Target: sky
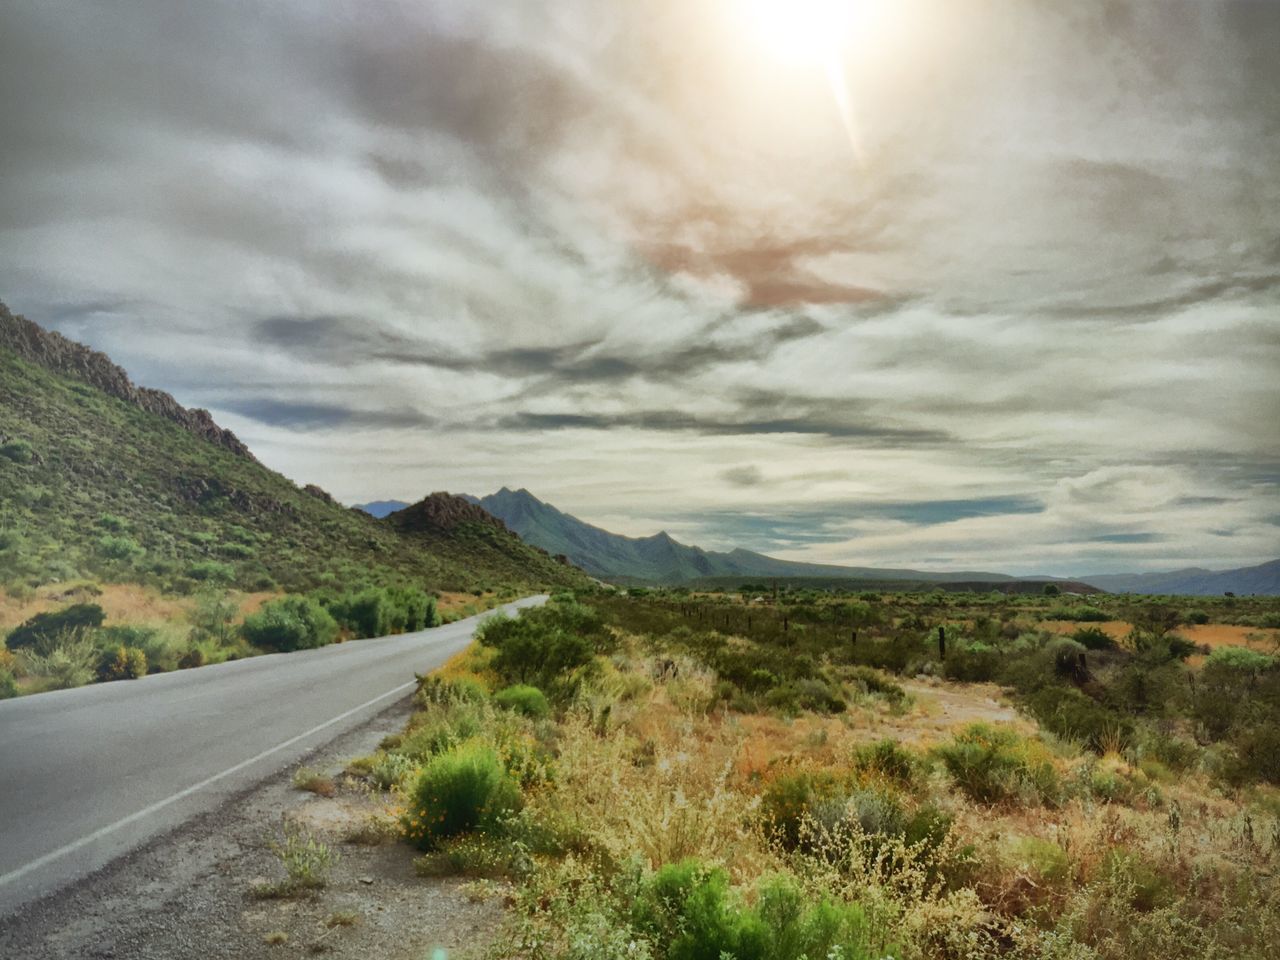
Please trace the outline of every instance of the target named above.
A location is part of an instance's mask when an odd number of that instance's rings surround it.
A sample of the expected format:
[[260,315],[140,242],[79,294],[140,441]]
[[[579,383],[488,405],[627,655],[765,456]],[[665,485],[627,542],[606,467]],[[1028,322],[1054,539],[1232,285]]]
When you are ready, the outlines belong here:
[[426,0],[354,3],[7,0],[0,15],[0,297],[16,312],[105,351],[138,381],[210,410],[269,466],[351,502],[521,486],[583,519],[631,536],[665,531],[706,548],[745,547],[800,561],[1059,574],[1254,564],[1280,555],[1280,2],[1195,0],[855,0],[834,14],[829,0]]

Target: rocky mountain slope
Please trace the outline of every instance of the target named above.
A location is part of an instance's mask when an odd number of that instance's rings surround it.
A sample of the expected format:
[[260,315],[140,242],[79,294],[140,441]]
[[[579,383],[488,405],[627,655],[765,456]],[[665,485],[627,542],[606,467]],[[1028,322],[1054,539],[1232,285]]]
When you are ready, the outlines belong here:
[[418,524],[380,520],[338,504],[317,485],[300,486],[260,464],[241,441],[201,410],[187,410],[169,395],[132,384],[126,373],[103,355],[0,308],[0,585],[37,584],[86,578],[115,582],[143,582],[185,593],[207,582],[262,590],[404,582],[442,590],[505,585],[534,588],[585,581],[580,572],[552,560],[458,497],[436,494],[417,506]]

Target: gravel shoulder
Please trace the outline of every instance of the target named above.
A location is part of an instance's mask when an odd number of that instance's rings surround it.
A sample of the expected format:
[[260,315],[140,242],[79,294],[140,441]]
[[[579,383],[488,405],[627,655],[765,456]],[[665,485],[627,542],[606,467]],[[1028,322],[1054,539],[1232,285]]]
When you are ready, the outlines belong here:
[[[342,838],[374,809],[374,802],[350,790],[328,799],[292,787],[292,773],[300,764],[289,764],[215,810],[146,845],[75,884],[0,921],[0,956],[17,960],[68,960],[72,958],[119,958],[123,960],[175,960],[221,958],[248,960],[309,956],[419,960],[441,956],[464,956],[493,937],[502,921],[501,897],[477,898],[463,881],[420,878],[413,869],[414,851],[399,842],[372,846],[344,843]],[[340,854],[328,887],[297,899],[263,900],[251,895],[253,884],[280,878],[284,873],[267,843],[289,821],[300,824]],[[336,775],[351,758],[372,752],[385,734],[402,731],[411,709],[408,697],[362,726],[315,751],[302,764]]]

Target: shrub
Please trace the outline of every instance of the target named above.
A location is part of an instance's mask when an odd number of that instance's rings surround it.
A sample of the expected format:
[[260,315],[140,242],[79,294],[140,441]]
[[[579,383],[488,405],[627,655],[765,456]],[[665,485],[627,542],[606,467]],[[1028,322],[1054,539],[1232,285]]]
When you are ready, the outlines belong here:
[[1273,784],[1280,784],[1280,729],[1268,724],[1263,724],[1248,731],[1240,738],[1236,758],[1227,772],[1229,778],[1237,782],[1262,781]]
[[269,846],[280,862],[286,873],[285,879],[275,883],[258,885],[253,888],[254,895],[263,898],[274,898],[291,896],[303,891],[321,888],[327,885],[330,873],[337,858],[330,848],[296,826],[286,826],[283,837],[272,841]]
[[235,579],[235,568],[230,564],[212,560],[207,560],[194,563],[187,568],[186,575],[196,581],[229,583]]
[[575,692],[593,662],[595,650],[591,637],[565,625],[558,617],[536,616],[544,610],[525,611],[517,618],[498,616],[487,619],[480,627],[477,637],[482,644],[497,649],[491,665],[498,674],[510,683],[533,684],[561,699],[567,699]]
[[480,734],[482,727],[480,712],[473,706],[465,703],[453,703],[415,716],[413,725],[397,749],[402,754],[416,761],[424,761]]
[[109,559],[127,561],[142,555],[146,551],[133,539],[126,536],[102,535],[97,542],[97,550],[103,556]]
[[497,692],[492,698],[495,705],[521,714],[534,719],[541,719],[547,717],[550,711],[548,702],[542,691],[535,687],[526,685],[515,685]]
[[762,796],[760,811],[766,834],[770,840],[790,851],[800,846],[804,823],[818,806],[829,804],[839,799],[840,783],[830,771],[799,770],[780,774],[768,784]]
[[14,629],[9,635],[6,641],[8,647],[15,650],[25,647],[45,647],[56,642],[62,636],[76,631],[100,627],[105,618],[105,613],[100,605],[89,603],[82,603],[73,605],[58,611],[37,614]]
[[246,618],[240,629],[244,639],[255,646],[281,652],[320,647],[331,643],[337,634],[337,624],[329,614],[312,599],[304,597],[287,597],[266,603],[259,612]]
[[1184,623],[1195,625],[1203,625],[1208,623],[1210,619],[1208,613],[1203,610],[1197,609],[1192,609],[1185,613],[1183,619]]
[[124,518],[111,514],[102,514],[98,520],[98,525],[103,529],[113,533],[122,533],[128,529],[128,523]]
[[837,904],[825,898],[815,900],[802,894],[793,881],[781,876],[761,881],[754,908],[745,906],[730,890],[727,873],[720,869],[710,869],[691,859],[661,867],[649,880],[633,908],[633,925],[656,945],[658,955],[670,960],[719,960],[728,956],[741,960],[813,960],[836,957],[846,960],[869,960],[882,955],[880,951],[871,952],[869,929],[865,914],[857,904]]
[[971,645],[950,651],[943,665],[943,673],[949,679],[965,682],[988,682],[997,678],[1004,656],[998,651],[986,646]]
[[381,755],[371,766],[369,770],[369,778],[378,789],[385,791],[402,785],[415,770],[415,764],[410,758],[398,753],[387,753]]
[[17,439],[0,444],[0,456],[17,464],[30,464],[36,459],[35,451],[31,444],[25,440]]
[[978,803],[994,803],[1019,798],[1035,802],[1055,802],[1061,793],[1056,771],[1043,748],[1008,728],[979,723],[971,725],[955,735],[951,743],[937,747],[935,751],[960,789]]
[[873,744],[859,748],[853,760],[853,768],[861,773],[872,774],[904,786],[911,785],[921,765],[920,759],[909,750],[901,746],[897,741],[886,739]]
[[519,789],[490,747],[475,740],[431,758],[422,769],[410,790],[407,809],[402,821],[406,836],[422,850],[435,849],[444,839],[473,831],[487,832],[493,830],[503,818],[517,811],[522,804]]
[[421,706],[484,702],[488,697],[487,690],[481,682],[470,676],[462,676],[447,680],[435,675],[419,677],[419,684],[416,696],[417,701]]
[[1085,647],[1072,639],[1061,637],[1052,640],[1045,646],[1045,651],[1052,663],[1055,674],[1061,677],[1069,677],[1077,675],[1081,668]]
[[293,785],[295,789],[314,793],[321,796],[328,797],[333,796],[337,791],[337,786],[334,780],[322,771],[304,766],[295,771],[293,778]]
[[1071,639],[1086,649],[1094,651],[1116,649],[1118,645],[1114,639],[1102,629],[1097,627],[1085,627],[1077,630],[1071,634]]
[[810,711],[820,713],[840,713],[846,709],[845,699],[838,687],[822,679],[810,677],[788,682],[775,687],[765,694],[765,702],[772,708],[788,714],[792,714],[802,711]]
[[907,695],[905,689],[895,682],[886,678],[875,670],[867,667],[855,667],[852,671],[850,677],[851,681],[860,687],[863,693],[877,694],[882,696],[891,703],[901,703],[906,701]]
[[1224,646],[1216,648],[1211,652],[1205,663],[1206,670],[1228,670],[1246,674],[1258,674],[1276,665],[1276,658],[1245,647]]
[[1057,736],[1082,742],[1091,749],[1101,752],[1110,744],[1131,739],[1135,730],[1130,719],[1099,703],[1073,687],[1047,686],[1026,699],[1030,711],[1043,726]]
[[122,645],[103,654],[97,669],[97,679],[101,682],[141,678],[147,674],[147,659],[145,653],[139,649]]
[[0,668],[0,700],[12,698],[17,696],[19,691],[16,680],[12,672],[7,669]]

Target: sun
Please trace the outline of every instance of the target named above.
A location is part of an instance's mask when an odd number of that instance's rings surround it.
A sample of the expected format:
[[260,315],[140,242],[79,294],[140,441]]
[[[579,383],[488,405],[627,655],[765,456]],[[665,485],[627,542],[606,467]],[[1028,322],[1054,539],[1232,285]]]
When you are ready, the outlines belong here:
[[837,53],[854,24],[858,5],[857,0],[737,0],[746,23],[761,47],[775,58],[788,64],[825,66]]

